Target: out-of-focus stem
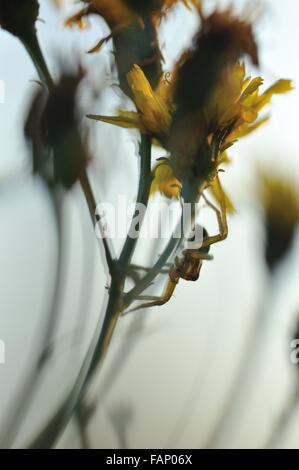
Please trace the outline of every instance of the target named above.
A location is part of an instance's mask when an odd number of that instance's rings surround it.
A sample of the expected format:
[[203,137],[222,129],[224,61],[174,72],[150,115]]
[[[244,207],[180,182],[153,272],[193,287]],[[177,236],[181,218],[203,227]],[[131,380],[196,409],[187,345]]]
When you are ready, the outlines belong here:
[[[118,320],[125,307],[123,301],[123,291],[128,268],[134,252],[137,241],[137,237],[134,238],[130,236],[130,229],[125,242],[125,243],[119,258],[115,266],[114,272],[112,276],[112,282],[109,295],[109,299],[106,311],[100,338],[92,361],[88,377],[92,375],[93,371],[103,358],[107,350]],[[151,179],[151,139],[146,136],[142,135],[140,149],[140,171],[139,184],[136,202],[136,213],[139,204],[147,205],[150,191]],[[135,213],[132,219],[132,224],[134,223]],[[139,232],[141,227],[139,225]]]
[[52,189],[52,198],[57,230],[57,263],[51,304],[46,319],[46,324],[42,331],[40,343],[41,353],[32,368],[25,381],[17,392],[14,401],[16,405],[6,418],[5,435],[1,436],[0,441],[0,448],[6,448],[11,447],[16,436],[21,422],[25,416],[36,389],[41,380],[43,368],[46,363],[51,357],[51,341],[58,319],[58,307],[60,299],[60,287],[62,268],[62,231],[61,208],[61,196],[60,191]]
[[[50,448],[54,444],[75,410],[82,399],[94,372],[104,358],[119,317],[124,309],[123,296],[123,290],[126,276],[127,266],[130,262],[137,240],[133,243],[129,242],[127,237],[123,251],[126,255],[123,258],[122,265],[118,260],[117,265],[113,270],[108,302],[104,317],[104,321],[100,328],[100,334],[97,339],[98,332],[95,332],[96,344],[91,346],[72,390],[56,413],[39,434],[29,445],[30,448]],[[151,175],[150,166],[151,142],[147,140],[147,144],[143,148],[147,154],[141,153],[141,160],[147,159],[146,163],[141,163],[140,180],[139,188],[136,203],[141,202],[147,204],[150,188]],[[147,181],[146,188],[140,181]],[[145,176],[145,172],[150,173]]]
[[237,370],[235,374],[231,390],[222,408],[222,411],[211,433],[207,438],[203,446],[205,448],[217,448],[220,444],[221,440],[228,430],[238,426],[238,420],[242,419],[244,409],[246,409],[250,399],[250,390],[252,390],[252,377],[256,377],[258,372],[256,369],[264,350],[266,342],[269,327],[272,321],[271,317],[272,312],[267,303],[271,296],[272,289],[275,288],[275,278],[270,277],[268,288],[264,294],[262,305],[254,317],[252,326],[249,332],[248,338]]
[[[97,221],[95,216],[97,204],[91,186],[90,182],[85,169],[81,173],[79,178],[81,187],[85,196],[89,211],[93,227]],[[109,248],[107,240],[102,230],[102,239],[105,255],[106,260],[108,267],[110,275],[112,276],[114,265],[114,261],[112,257],[110,248]],[[103,229],[100,223],[101,230]]]
[[32,33],[29,37],[20,37],[20,38],[32,61],[35,66],[41,81],[45,83],[49,89],[54,88],[54,83],[48,68],[42,52],[40,46],[36,33]]
[[295,388],[292,393],[292,394],[287,400],[286,404],[275,425],[272,431],[270,436],[264,446],[264,448],[269,449],[273,449],[278,448],[294,417],[297,411],[299,404],[299,383],[297,383]]

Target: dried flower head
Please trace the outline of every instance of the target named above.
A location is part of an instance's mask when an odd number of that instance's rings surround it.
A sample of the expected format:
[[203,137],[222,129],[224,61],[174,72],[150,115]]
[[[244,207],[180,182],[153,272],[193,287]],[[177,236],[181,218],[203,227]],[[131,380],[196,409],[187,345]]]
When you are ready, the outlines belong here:
[[77,25],[81,29],[86,26],[85,18],[91,14],[96,14],[101,16],[105,19],[111,30],[109,35],[100,39],[89,51],[91,53],[98,52],[104,43],[113,38],[114,40],[115,59],[118,71],[121,89],[131,97],[130,89],[127,83],[126,77],[132,68],[134,64],[138,64],[142,69],[150,83],[154,88],[158,84],[162,71],[162,55],[158,43],[157,32],[157,28],[161,21],[167,14],[172,6],[181,2],[188,8],[192,5],[196,5],[199,10],[199,4],[198,0],[124,0],[85,0],[86,6],[66,21],[67,26]]
[[299,195],[296,182],[290,177],[285,177],[283,172],[275,172],[262,170],[259,175],[259,195],[265,218],[266,239],[265,256],[268,267],[272,271],[288,252],[291,247],[295,232],[299,222]]
[[[52,87],[48,94],[43,88],[37,94],[34,98],[26,120],[25,131],[26,138],[32,143],[34,161],[33,163],[34,171],[39,173],[46,179],[49,184],[59,183],[68,189],[78,180],[88,163],[88,155],[80,133],[76,108],[76,95],[78,87],[84,75],[83,71],[79,70],[77,74],[63,73],[60,78],[58,84]],[[54,169],[49,171],[49,166]]]
[[134,11],[122,0],[84,0],[85,7],[79,11],[74,15],[65,21],[66,26],[71,26],[76,25],[80,27],[80,30],[85,24],[85,18],[91,14],[95,14],[103,17],[111,29],[117,28],[120,29],[125,27],[133,21],[136,17]]
[[77,24],[81,28],[83,24],[87,25],[84,20],[89,14],[97,14],[103,17],[112,30],[116,28],[119,30],[126,27],[138,18],[141,24],[146,17],[150,16],[155,24],[159,24],[162,18],[164,18],[169,11],[175,4],[182,3],[189,9],[192,5],[197,9],[200,10],[200,4],[199,0],[83,0],[85,7],[67,20],[65,25],[70,26]]
[[12,34],[21,38],[27,37],[35,31],[35,24],[38,16],[39,10],[39,4],[37,0],[1,0],[0,9],[0,26]]

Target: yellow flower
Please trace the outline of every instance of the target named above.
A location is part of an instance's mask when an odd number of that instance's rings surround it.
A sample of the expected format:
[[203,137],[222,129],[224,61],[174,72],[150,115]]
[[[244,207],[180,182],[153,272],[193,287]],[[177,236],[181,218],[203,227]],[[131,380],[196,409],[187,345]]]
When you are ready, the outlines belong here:
[[93,115],[89,114],[87,117],[96,120],[105,122],[127,128],[136,128],[143,132],[151,135],[159,140],[166,136],[170,128],[174,106],[172,100],[172,85],[167,77],[162,76],[156,90],[153,90],[149,82],[140,67],[135,64],[132,70],[128,75],[128,82],[132,92],[137,112],[120,110],[119,115],[114,117],[98,115]]
[[271,100],[274,94],[279,94],[291,91],[293,88],[291,80],[282,79],[275,82],[272,86],[262,93],[258,92],[263,84],[263,79],[260,77],[250,78],[245,76],[245,65],[239,63],[228,68],[224,71],[220,81],[210,98],[207,104],[200,113],[199,120],[199,126],[207,131],[212,128],[214,130],[207,136],[210,142],[217,131],[227,128],[228,132],[222,143],[221,149],[223,150],[232,144],[240,137],[247,135],[256,129],[268,120],[268,116],[262,118],[257,120],[260,112]]
[[[196,117],[196,125],[199,133],[206,133],[208,143],[212,149],[218,133],[224,135],[219,144],[207,182],[214,197],[220,202],[220,195],[215,184],[215,179],[220,166],[230,162],[225,152],[238,138],[248,135],[269,120],[269,115],[258,119],[260,111],[270,102],[273,95],[287,92],[293,89],[291,81],[283,79],[277,81],[262,93],[258,92],[264,81],[261,77],[250,78],[245,76],[245,65],[237,63],[225,70],[218,85],[215,89],[207,104]],[[116,125],[125,128],[137,128],[143,133],[149,134],[160,142],[167,144],[167,140],[170,130],[175,107],[173,97],[177,74],[180,72],[177,65],[173,74],[161,78],[157,88],[153,90],[150,84],[139,66],[135,64],[127,79],[132,92],[137,111],[130,111],[120,110],[118,116],[87,115],[92,119]],[[163,187],[162,179],[165,175],[165,188],[169,188],[169,175],[174,169],[163,164],[163,168],[159,168],[158,175],[154,188]],[[234,208],[229,196],[225,195],[226,208],[229,213],[234,213]],[[167,189],[161,191],[168,197],[177,196]],[[208,131],[213,128],[213,132]]]
[[[215,182],[215,178],[218,173],[218,168],[230,162],[226,153],[226,149],[233,145],[236,140],[251,133],[263,124],[268,121],[269,116],[264,116],[258,120],[259,112],[271,101],[272,95],[290,92],[293,88],[291,81],[282,79],[277,81],[269,88],[260,94],[259,90],[263,83],[263,79],[260,77],[250,78],[245,76],[245,68],[244,64],[236,64],[226,70],[219,84],[212,95],[207,105],[202,112],[199,122],[200,127],[207,129],[214,128],[215,130],[208,135],[208,140],[211,146],[213,141],[215,141],[215,136],[223,130],[224,137],[220,143],[217,155],[215,159],[214,164],[208,179],[211,193],[219,203],[222,196],[217,189]],[[225,193],[225,202],[228,213],[234,213],[234,207],[229,197]]]
[[[126,76],[137,111],[120,110],[118,116],[88,115],[89,118],[128,128],[135,128],[149,135],[165,147],[170,153],[171,172],[179,179],[192,182],[192,189],[198,184],[201,188],[209,186],[215,198],[223,204],[223,193],[219,194],[215,182],[220,166],[228,162],[225,152],[237,139],[250,133],[268,120],[268,116],[259,117],[259,113],[270,101],[273,95],[287,92],[292,90],[291,80],[279,80],[263,92],[259,92],[264,80],[260,77],[246,77],[245,65],[235,61],[241,54],[247,53],[255,64],[258,64],[257,49],[252,32],[251,25],[234,17],[229,9],[221,13],[217,11],[203,20],[203,25],[200,31],[197,47],[183,53],[174,68],[172,74],[162,76],[156,88],[152,87],[141,68],[136,63]],[[218,47],[215,54],[216,67],[211,67],[212,85],[207,83],[207,72],[203,75],[201,87],[201,72],[208,59],[201,52],[203,47],[209,47],[212,55],[215,48],[215,37],[221,50],[221,36],[229,38],[229,47],[218,53]],[[164,174],[166,187],[169,175],[164,167],[158,171],[160,187]],[[228,196],[225,195],[225,204],[228,212],[233,212],[233,206]],[[164,9],[171,7],[176,1],[164,1]]]
[[175,176],[172,168],[170,162],[166,159],[162,159],[154,168],[152,172],[153,180],[151,185],[150,194],[153,195],[158,192],[159,192],[168,198],[174,198],[178,199],[180,197],[181,191],[182,186],[180,182]]
[[[201,110],[197,126],[208,131],[211,127],[218,130],[230,125],[230,130],[222,144],[222,149],[239,137],[245,136],[267,121],[269,117],[264,117],[257,122],[258,116],[263,107],[269,103],[273,95],[289,92],[293,89],[291,81],[282,79],[278,81],[260,95],[258,90],[263,83],[262,77],[245,78],[245,65],[237,64],[225,71],[219,84],[216,88],[206,106]],[[158,138],[167,136],[170,128],[175,107],[173,100],[173,90],[175,86],[175,77],[178,71],[171,75],[162,77],[157,88],[153,90],[150,84],[139,66],[135,64],[132,70],[128,75],[128,82],[131,88],[137,112],[120,110],[119,115],[114,117],[97,115],[87,115],[93,119],[110,123],[126,128],[138,128],[141,132],[150,134]],[[215,131],[207,136],[210,140]]]

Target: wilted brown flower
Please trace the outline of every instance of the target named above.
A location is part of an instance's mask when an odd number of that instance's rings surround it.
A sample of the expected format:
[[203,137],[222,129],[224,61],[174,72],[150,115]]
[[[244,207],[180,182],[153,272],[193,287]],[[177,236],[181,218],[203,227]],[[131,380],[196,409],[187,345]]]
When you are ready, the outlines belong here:
[[114,41],[115,58],[119,76],[120,85],[123,91],[130,95],[130,89],[127,84],[126,76],[132,68],[135,63],[141,67],[152,86],[157,86],[162,70],[161,66],[162,56],[158,43],[157,34],[157,27],[162,19],[167,13],[171,7],[177,3],[182,2],[188,7],[192,5],[199,7],[199,0],[193,0],[96,0],[85,0],[86,6],[66,21],[66,25],[69,26],[76,24],[81,28],[85,26],[85,17],[91,14],[97,14],[103,17],[112,31],[108,36],[101,39],[89,52],[97,52],[105,42],[113,37]]
[[82,27],[84,23],[83,22],[86,17],[91,14],[96,14],[103,17],[111,29],[111,30],[124,28],[129,24],[135,19],[135,14],[133,10],[122,0],[84,0],[85,6],[73,16],[66,20],[66,26],[79,25],[77,26]]
[[37,19],[39,11],[39,4],[37,0],[1,0],[0,9],[0,26],[12,34],[21,38],[27,37],[35,31],[35,23]]
[[[32,143],[34,160],[34,171],[39,172],[50,184],[57,183],[61,183],[64,187],[68,189],[80,178],[88,163],[88,155],[80,133],[76,109],[76,95],[77,89],[84,75],[81,69],[76,75],[65,73],[60,77],[58,84],[53,86],[48,95],[43,88],[38,93],[34,99],[29,112],[25,127],[25,134],[28,140]],[[53,159],[53,165],[50,164],[51,154]],[[53,172],[49,171],[49,167],[53,167]],[[51,149],[50,152],[45,149]]]
[[264,214],[266,234],[265,244],[265,259],[270,271],[273,271],[277,265],[284,257],[290,249],[293,241],[296,229],[299,223],[299,193],[297,190],[297,184],[293,181],[292,177],[286,177],[283,172],[261,170],[259,176],[259,195]]

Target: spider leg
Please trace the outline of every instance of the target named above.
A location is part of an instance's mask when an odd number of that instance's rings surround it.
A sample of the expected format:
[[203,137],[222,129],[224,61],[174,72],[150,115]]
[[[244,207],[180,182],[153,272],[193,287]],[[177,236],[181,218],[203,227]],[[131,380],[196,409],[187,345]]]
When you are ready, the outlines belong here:
[[[130,269],[137,271],[139,271],[137,270],[147,272],[151,271],[151,268],[149,268],[141,266],[134,264],[130,264]],[[169,272],[170,271],[166,269],[162,269],[161,268],[160,273],[164,273],[168,274]]]
[[228,229],[226,213],[225,196],[218,176],[216,176],[216,180],[221,196],[220,206],[220,210],[212,203],[211,203],[203,193],[202,195],[207,205],[215,212],[217,219],[219,230],[219,234],[209,237],[203,241],[201,249],[223,240],[227,238],[228,233]]
[[[140,280],[140,276],[138,272],[138,271],[142,271],[147,272],[151,271],[151,268],[149,268],[133,264],[130,264],[126,271],[127,272],[127,276],[132,279],[136,286]],[[169,274],[169,269],[164,268],[159,271],[162,274]]]
[[196,259],[205,260],[212,260],[214,259],[213,255],[208,254],[203,252],[198,251],[191,254],[192,258]]
[[179,276],[173,276],[173,278],[169,277],[167,283],[161,296],[146,296],[148,295],[139,296],[137,300],[147,300],[147,302],[141,304],[136,307],[126,311],[122,315],[122,316],[137,310],[154,307],[155,306],[159,306],[163,305],[169,301],[175,289],[179,279]]

